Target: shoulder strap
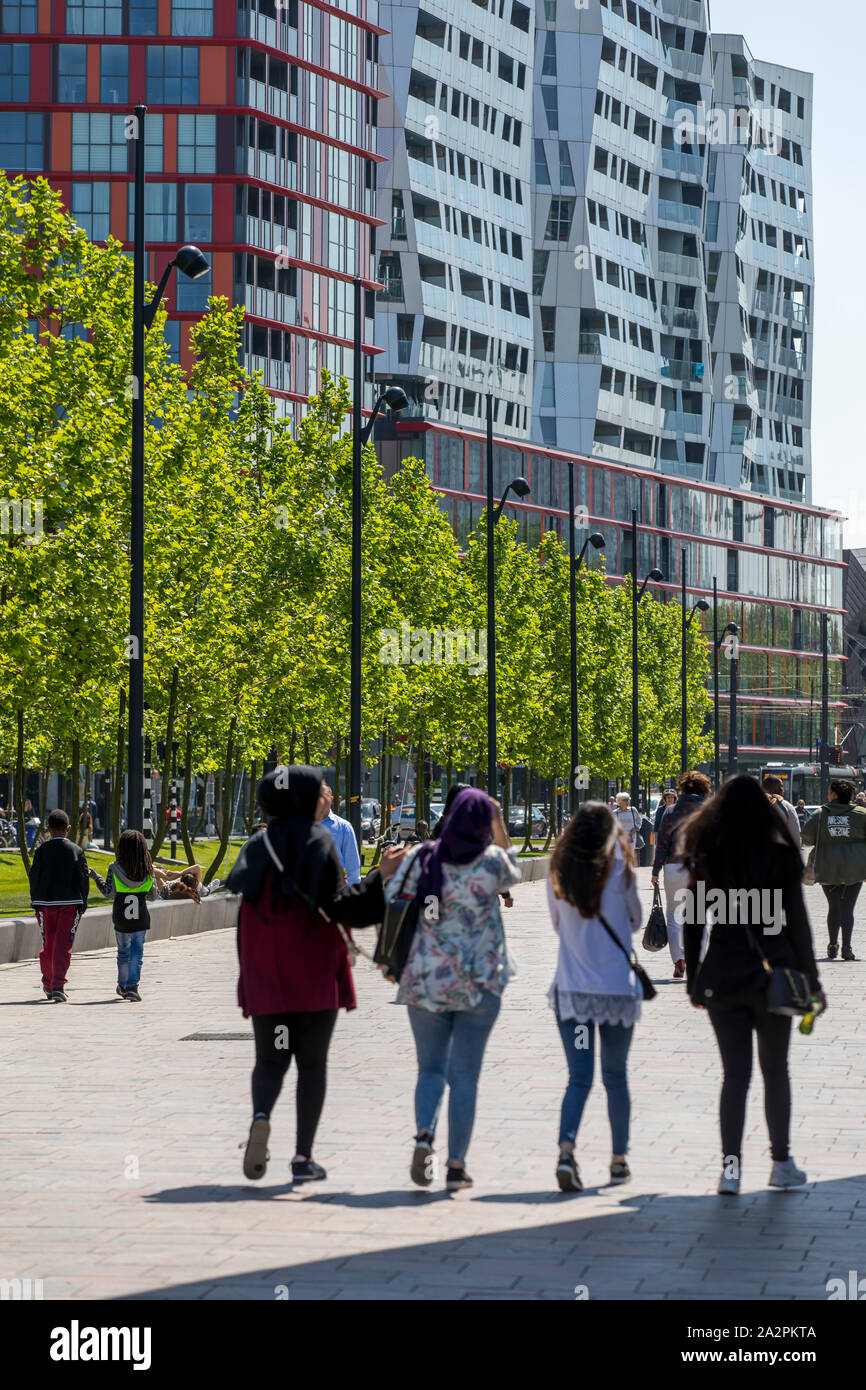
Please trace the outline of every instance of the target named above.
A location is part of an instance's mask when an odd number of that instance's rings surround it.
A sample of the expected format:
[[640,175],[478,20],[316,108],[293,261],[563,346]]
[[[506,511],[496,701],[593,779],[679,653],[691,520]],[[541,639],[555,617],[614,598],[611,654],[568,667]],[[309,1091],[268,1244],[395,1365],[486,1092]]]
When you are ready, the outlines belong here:
[[599,912],[598,919],[610,938],[626,958],[630,965],[634,966],[633,953],[627,950],[604,917]]
[[[359,953],[372,961],[373,957],[348,935],[341,923],[330,918],[323,908],[319,905],[318,912],[326,922],[336,926],[349,952],[350,963],[354,963]],[[264,835],[265,843],[271,858],[278,871],[282,874],[283,870],[283,865],[272,844],[266,828]]]

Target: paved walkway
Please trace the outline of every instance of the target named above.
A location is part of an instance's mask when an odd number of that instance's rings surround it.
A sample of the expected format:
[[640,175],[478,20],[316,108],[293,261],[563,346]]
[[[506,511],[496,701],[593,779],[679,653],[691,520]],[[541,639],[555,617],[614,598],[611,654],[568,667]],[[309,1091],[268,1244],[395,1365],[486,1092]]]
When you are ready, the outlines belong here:
[[[864,990],[866,963],[824,965],[830,1009],[808,1041],[795,1032],[792,1048],[795,1103],[793,1152],[809,1171],[809,1187],[786,1195],[765,1190],[769,1168],[759,1086],[749,1101],[743,1196],[737,1201],[716,1198],[718,1065],[707,1018],[687,1005],[683,986],[670,981],[667,956],[646,958],[660,994],[646,1009],[632,1051],[634,1181],[626,1188],[605,1188],[610,1138],[601,1088],[590,1099],[579,1146],[586,1193],[565,1198],[553,1186],[558,1111],[565,1077],[561,1045],[545,1000],[557,944],[546,918],[543,884],[518,887],[507,925],[519,968],[489,1047],[470,1162],[476,1188],[455,1197],[418,1191],[408,1182],[414,1055],[405,1013],[365,961],[357,969],[360,1010],[339,1019],[317,1157],[332,1174],[327,1183],[293,1193],[286,1177],[294,1143],[292,1101],[285,1096],[275,1114],[270,1171],[262,1186],[244,1182],[238,1145],[246,1138],[251,1047],[247,1040],[188,1041],[188,1034],[248,1032],[234,1004],[234,934],[228,930],[154,944],[146,950],[141,1006],[116,1001],[110,950],[74,957],[69,1006],[46,1005],[33,963],[0,967],[0,1037],[5,1065],[0,1114],[0,1278],[42,1278],[45,1298],[322,1299],[572,1299],[584,1291],[593,1299],[824,1299],[827,1278],[866,1271],[866,1165],[863,1158]],[[808,890],[819,946],[824,943],[820,890]]]

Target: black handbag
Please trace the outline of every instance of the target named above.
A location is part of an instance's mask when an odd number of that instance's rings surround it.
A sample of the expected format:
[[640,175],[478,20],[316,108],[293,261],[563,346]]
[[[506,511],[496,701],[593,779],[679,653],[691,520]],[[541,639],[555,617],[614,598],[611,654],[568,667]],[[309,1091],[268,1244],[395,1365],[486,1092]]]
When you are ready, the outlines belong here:
[[599,914],[599,920],[607,933],[627,959],[641,986],[643,999],[648,1002],[656,997],[657,991],[645,970],[637,960],[633,952],[629,952],[616,935],[604,917]]
[[[373,959],[376,964],[382,967],[386,978],[398,982],[406,965],[418,925],[419,907],[415,897],[415,890],[407,894],[404,878],[403,888],[386,905]],[[411,865],[406,874],[407,879],[411,872]]]
[[661,903],[661,896],[659,887],[655,886],[654,890],[652,907],[642,939],[643,949],[654,953],[662,950],[668,945],[668,934],[666,916]]
[[802,971],[789,967],[781,966],[773,967],[766,958],[750,928],[746,925],[745,929],[751,945],[760,956],[767,978],[767,1007],[769,1012],[787,1016],[805,1015],[811,1008],[812,991],[807,977]]

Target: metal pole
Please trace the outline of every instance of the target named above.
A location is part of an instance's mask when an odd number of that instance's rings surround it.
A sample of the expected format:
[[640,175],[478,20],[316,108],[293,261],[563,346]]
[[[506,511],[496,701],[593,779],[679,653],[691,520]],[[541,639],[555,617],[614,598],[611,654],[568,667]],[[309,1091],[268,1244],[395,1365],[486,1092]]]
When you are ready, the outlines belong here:
[[632,509],[632,576],[633,580],[632,599],[632,758],[631,781],[631,799],[633,807],[637,807],[639,795],[639,729],[638,698],[638,553],[637,509]]
[[352,825],[357,842],[361,844],[361,657],[361,543],[362,509],[361,478],[362,444],[362,283],[359,277],[353,279],[354,293],[354,380],[353,403],[351,624],[350,685],[349,784],[347,788],[347,817]]
[[172,745],[172,762],[170,796],[170,858],[175,861],[177,857],[177,823],[178,817],[176,767],[176,745]]
[[578,714],[577,641],[576,614],[576,578],[575,493],[574,460],[568,459],[568,482],[570,530],[570,582],[569,586],[570,606],[570,668],[571,696],[570,712],[571,720],[571,763],[572,771],[569,794],[569,810],[572,815],[576,812],[580,801],[579,735]]
[[[153,839],[152,804],[152,778],[151,741],[149,735],[144,741],[144,768],[142,829],[149,849]],[[139,828],[129,826],[129,808],[128,806],[127,828]],[[133,799],[130,795],[130,804]]]
[[144,373],[145,351],[144,308],[145,262],[144,214],[145,182],[145,105],[135,107],[135,176],[133,284],[132,366],[130,588],[128,777],[127,826],[132,829],[143,829],[144,635]]
[[497,793],[497,755],[495,589],[494,455],[493,442],[493,395],[488,393],[486,399],[486,471],[487,493],[487,605],[488,745],[487,789],[489,795],[495,797]]
[[720,713],[718,656],[719,650],[718,623],[718,603],[717,580],[713,578],[713,670],[714,692],[714,790],[718,791],[721,784],[720,755]]
[[687,548],[681,547],[681,638],[681,771],[684,775],[688,769],[687,697],[687,620],[686,615],[687,593]]
[[737,704],[738,682],[738,633],[733,633],[732,638],[732,651],[730,683],[730,718],[728,772],[729,777],[735,777],[738,772],[738,725]]
[[822,804],[828,801],[830,775],[829,770],[829,693],[828,634],[828,616],[826,612],[821,614],[822,668],[821,738],[821,794]]

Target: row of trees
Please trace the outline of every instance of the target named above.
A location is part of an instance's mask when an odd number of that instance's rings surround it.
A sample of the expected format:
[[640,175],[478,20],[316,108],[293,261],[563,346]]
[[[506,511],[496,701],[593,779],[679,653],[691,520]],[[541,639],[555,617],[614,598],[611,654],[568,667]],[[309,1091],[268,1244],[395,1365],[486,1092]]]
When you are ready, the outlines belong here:
[[[251,787],[272,749],[284,760],[333,763],[348,730],[351,524],[351,440],[345,431],[349,388],[328,379],[295,431],[276,417],[267,391],[236,364],[242,312],[216,297],[190,333],[194,364],[188,376],[171,362],[159,315],[147,339],[145,732],[167,749],[162,786],[169,787],[171,746],[177,743],[185,778],[221,771],[223,838],[227,844],[239,775],[246,769]],[[0,180],[0,502],[4,502],[0,560],[0,763],[13,771],[17,813],[22,817],[26,768],[72,773],[73,819],[78,813],[78,768],[123,770],[127,681],[132,265],[116,242],[100,248],[87,241],[46,181]],[[370,445],[363,456],[364,740],[389,756],[399,738],[450,768],[474,764],[485,774],[486,680],[483,664],[441,633],[477,635],[486,623],[484,517],[462,553],[420,461],[410,460],[386,483]],[[569,760],[568,555],[553,531],[530,551],[506,515],[496,529],[500,760],[549,777],[567,773]],[[578,579],[581,760],[595,773],[624,777],[630,765],[630,589],[591,571]],[[640,605],[642,770],[660,778],[679,763],[679,607],[646,601]],[[699,632],[690,634],[689,739],[697,757],[710,751],[701,733],[706,707],[706,648]],[[115,775],[113,817],[117,828],[122,777]],[[181,831],[189,858],[193,853],[185,808]]]

